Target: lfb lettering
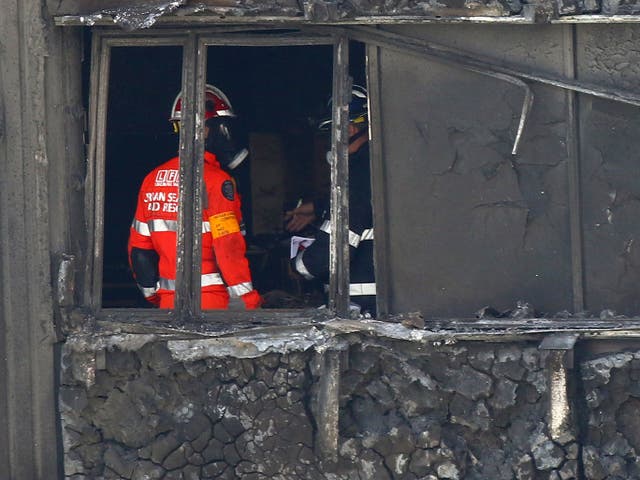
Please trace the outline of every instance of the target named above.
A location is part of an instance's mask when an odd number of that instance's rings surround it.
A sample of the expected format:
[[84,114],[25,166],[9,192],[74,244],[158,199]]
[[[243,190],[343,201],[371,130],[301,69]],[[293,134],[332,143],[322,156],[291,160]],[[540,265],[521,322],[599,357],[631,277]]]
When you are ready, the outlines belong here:
[[178,186],[179,174],[178,170],[159,170],[156,175],[155,184],[157,186]]

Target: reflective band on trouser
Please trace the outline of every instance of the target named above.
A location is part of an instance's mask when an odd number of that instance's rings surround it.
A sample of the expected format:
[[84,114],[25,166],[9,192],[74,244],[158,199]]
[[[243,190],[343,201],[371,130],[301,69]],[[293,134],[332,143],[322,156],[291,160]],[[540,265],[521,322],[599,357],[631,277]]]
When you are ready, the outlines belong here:
[[[360,235],[350,230],[349,231],[349,244],[355,248],[359,246],[360,242],[366,240],[374,240],[374,232],[372,228],[363,230],[362,234]],[[324,232],[330,235],[331,231],[330,226],[331,226],[330,221],[327,220],[321,224],[319,229]]]
[[[177,232],[177,228],[178,222],[174,220],[153,219],[146,223],[134,219],[131,226],[135,230],[140,234],[144,236],[150,236],[152,232]],[[209,222],[202,222],[202,233],[207,233],[211,231]]]
[[350,296],[357,296],[376,295],[376,283],[358,283],[354,284],[349,284],[349,292]]
[[[223,285],[224,283],[220,274],[218,273],[210,273],[208,274],[203,274],[201,277],[201,287],[216,285]],[[174,291],[175,289],[175,279],[170,279],[160,278],[158,284],[160,289]]]
[[307,269],[303,262],[304,249],[296,256],[295,261],[295,267],[296,271],[300,274],[307,280],[312,280],[315,278]]
[[231,297],[240,297],[254,290],[253,289],[252,282],[245,282],[243,283],[237,284],[233,286],[228,287],[228,290]]

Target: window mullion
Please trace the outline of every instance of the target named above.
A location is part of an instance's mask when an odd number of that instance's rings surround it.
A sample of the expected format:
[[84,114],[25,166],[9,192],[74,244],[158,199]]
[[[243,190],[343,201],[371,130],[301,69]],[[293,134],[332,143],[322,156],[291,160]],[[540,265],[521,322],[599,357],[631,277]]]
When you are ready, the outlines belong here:
[[348,139],[349,103],[351,96],[351,79],[349,75],[349,45],[348,38],[343,36],[338,38],[334,45],[333,86],[332,134],[331,175],[331,228],[329,258],[330,284],[329,289],[329,307],[334,310],[338,316],[346,318],[349,314],[349,250],[348,233],[349,229],[348,192],[348,177],[349,173],[348,154]]
[[202,158],[197,156],[197,146],[198,118],[202,118],[204,108],[198,100],[204,93],[204,89],[197,91],[197,48],[195,36],[191,36],[185,45],[183,61],[182,96],[182,115],[179,153],[180,157],[180,205],[178,219],[175,310],[181,320],[191,320],[199,309],[200,287],[199,280],[200,262],[195,260],[200,256],[194,249],[199,243],[198,235],[194,235],[196,223],[201,231],[201,222],[196,222],[197,208],[200,196],[199,180],[201,176],[201,168]]

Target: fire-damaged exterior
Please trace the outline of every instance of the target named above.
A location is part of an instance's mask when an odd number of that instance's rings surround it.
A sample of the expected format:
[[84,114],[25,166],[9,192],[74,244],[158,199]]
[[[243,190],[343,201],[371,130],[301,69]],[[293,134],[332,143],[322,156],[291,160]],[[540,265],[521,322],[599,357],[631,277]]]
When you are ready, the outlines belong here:
[[[10,479],[451,479],[640,479],[640,389],[640,260],[637,251],[640,126],[640,6],[634,1],[268,1],[2,0],[0,22],[0,154],[3,170],[0,198],[1,339],[0,350],[0,477]],[[271,31],[274,36],[297,34],[364,43],[366,52],[379,319],[351,317],[338,311],[281,311],[194,318],[186,308],[175,316],[152,310],[108,311],[95,299],[101,191],[93,163],[102,108],[97,80],[82,78],[91,38],[143,33],[151,44],[168,33],[192,36],[221,27],[216,33]],[[94,41],[92,63],[104,55]],[[339,53],[334,76],[344,74]]]

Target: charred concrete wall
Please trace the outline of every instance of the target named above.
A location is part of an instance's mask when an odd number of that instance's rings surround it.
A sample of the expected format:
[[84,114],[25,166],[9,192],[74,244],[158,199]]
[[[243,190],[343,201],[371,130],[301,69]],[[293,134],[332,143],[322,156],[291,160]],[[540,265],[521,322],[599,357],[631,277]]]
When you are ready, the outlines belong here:
[[[542,83],[527,82],[535,98],[516,153],[512,154],[524,96],[523,85],[465,69],[463,64],[447,63],[382,47],[379,52],[379,64],[383,168],[378,174],[387,196],[376,208],[378,222],[386,226],[391,312],[420,310],[431,316],[468,316],[487,303],[502,309],[521,297],[548,314],[585,309],[595,312],[608,308],[627,315],[636,315],[639,305],[634,290],[640,273],[635,245],[637,194],[632,178],[636,178],[640,114],[638,107],[568,91]],[[638,73],[637,55],[640,29],[635,25],[613,26],[508,26],[440,25],[427,27],[387,27],[392,31],[492,59],[498,65],[504,62],[525,72],[591,82],[604,88],[637,89],[632,84]]]
[[638,388],[640,376],[640,353],[636,348],[625,351],[597,356],[581,363],[581,376],[584,394],[581,407],[581,420],[583,424],[583,449],[584,479],[592,480],[640,478],[640,467],[638,463],[638,453],[640,449],[640,420],[638,413],[640,406],[640,392]]
[[[310,21],[319,22],[357,21],[366,23],[403,17],[426,18],[484,17],[483,21],[491,17],[521,17],[531,21],[548,21],[562,16],[598,14],[605,16],[620,15],[637,15],[640,11],[637,0],[548,0],[537,2],[525,0],[484,0],[480,1],[460,0],[429,1],[415,0],[236,0],[232,2],[227,0],[46,0],[51,15],[83,15],[83,22],[93,22],[107,15],[112,15],[115,21],[126,27],[149,26],[162,16],[177,15],[208,14],[219,19],[236,16],[246,18],[261,16],[275,18],[303,18]],[[138,22],[144,16],[144,23]]]
[[466,342],[450,345],[438,342],[425,344],[350,336],[339,370],[339,436],[336,462],[318,453],[319,385],[323,347],[270,353],[247,358],[202,353],[207,348],[170,341],[133,336],[124,341],[102,342],[103,348],[89,350],[70,343],[63,354],[60,396],[66,478],[167,479],[241,478],[246,479],[550,479],[578,478],[580,446],[571,435],[552,440],[548,425],[550,411],[547,356],[534,342],[500,343]]

